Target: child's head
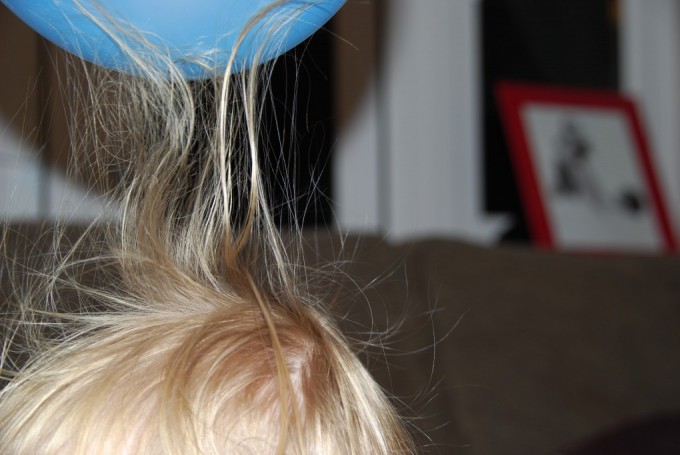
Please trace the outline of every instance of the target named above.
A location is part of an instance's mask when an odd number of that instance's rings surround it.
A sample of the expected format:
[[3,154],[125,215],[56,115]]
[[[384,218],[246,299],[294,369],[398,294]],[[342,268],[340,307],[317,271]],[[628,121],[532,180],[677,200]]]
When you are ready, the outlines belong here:
[[[393,409],[330,320],[314,302],[286,302],[274,296],[260,295],[257,287],[240,295],[222,295],[192,284],[158,282],[157,286],[178,286],[176,290],[159,289],[159,299],[175,298],[172,305],[184,311],[150,314],[146,309],[96,322],[100,327],[47,353],[12,382],[2,401],[0,450],[7,454],[220,454],[301,453],[308,454],[371,453],[409,453],[408,440]],[[138,302],[143,308],[150,302]],[[152,302],[160,306],[167,302]]]
[[[262,156],[277,155],[277,149],[260,150],[259,132],[267,77],[267,66],[204,83],[187,82],[178,70],[162,74],[144,59],[138,60],[141,78],[88,69],[73,112],[77,166],[91,181],[93,175],[112,202],[112,216],[93,227],[63,254],[57,255],[30,287],[16,293],[5,332],[4,369],[10,380],[0,395],[0,454],[111,454],[412,453],[411,441],[392,405],[354,354],[324,305],[307,291],[305,268],[297,265],[295,240],[285,247],[272,219],[261,175]],[[14,358],[30,358],[18,368],[12,368]]]

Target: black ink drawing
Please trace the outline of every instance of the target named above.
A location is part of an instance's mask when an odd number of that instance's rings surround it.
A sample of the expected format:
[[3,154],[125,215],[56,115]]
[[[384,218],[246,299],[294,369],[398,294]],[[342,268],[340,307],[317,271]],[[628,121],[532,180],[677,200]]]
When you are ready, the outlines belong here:
[[557,196],[567,198],[580,198],[594,209],[599,210],[617,210],[632,216],[636,216],[644,212],[646,208],[646,202],[643,192],[635,188],[627,187],[617,190],[612,194],[607,194],[598,178],[598,174],[606,178],[606,169],[596,169],[593,162],[593,158],[597,151],[587,136],[586,132],[571,120],[566,120],[561,128],[556,142],[555,177],[554,191]]

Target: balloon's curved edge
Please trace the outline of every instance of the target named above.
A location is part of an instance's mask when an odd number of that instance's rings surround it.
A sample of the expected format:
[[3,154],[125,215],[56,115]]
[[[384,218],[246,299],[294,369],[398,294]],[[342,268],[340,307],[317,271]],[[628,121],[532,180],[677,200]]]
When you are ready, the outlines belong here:
[[[89,62],[117,71],[141,76],[141,69],[120,47],[103,27],[75,7],[73,0],[0,0],[6,7],[47,40],[70,53]],[[254,27],[245,37],[233,59],[231,73],[239,72],[252,67],[255,62],[262,63],[276,58],[298,45],[325,25],[343,6],[346,0],[313,0],[285,3],[272,9],[271,14],[265,16],[262,25]],[[225,72],[238,36],[242,32],[215,31],[199,29],[189,31],[197,43],[174,42],[173,30],[181,19],[167,14],[153,20],[158,21],[172,21],[172,26],[165,30],[159,25],[160,33],[150,34],[152,44],[158,47],[164,47],[168,58],[186,79],[203,79],[217,77]],[[229,14],[230,23],[242,31],[257,11],[237,6],[230,7],[228,3],[221,3]],[[158,59],[157,71],[169,70],[167,60]],[[268,27],[276,28],[273,35],[262,29]],[[87,12],[95,18],[98,14],[97,9]],[[193,56],[186,53],[183,48],[189,48]],[[126,2],[117,1],[117,7]],[[136,27],[135,21],[130,21],[132,27]],[[232,2],[233,6],[245,3]],[[143,34],[147,31],[138,30]]]

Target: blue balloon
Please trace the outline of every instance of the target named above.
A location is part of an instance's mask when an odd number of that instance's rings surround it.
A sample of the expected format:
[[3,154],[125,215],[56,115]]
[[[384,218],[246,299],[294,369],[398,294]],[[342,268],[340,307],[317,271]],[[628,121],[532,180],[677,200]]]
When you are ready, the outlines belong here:
[[[187,78],[214,77],[224,72],[240,37],[258,14],[265,13],[249,30],[233,57],[233,72],[249,68],[256,61],[265,61],[276,57],[291,49],[319,29],[340,9],[346,0],[291,0],[284,2],[272,0],[0,0],[5,5],[32,28],[49,40],[71,53],[91,62],[119,71],[138,73],[139,67],[123,48],[128,47],[143,58],[161,55],[167,56]],[[166,59],[151,60],[156,69],[163,71],[169,64]]]

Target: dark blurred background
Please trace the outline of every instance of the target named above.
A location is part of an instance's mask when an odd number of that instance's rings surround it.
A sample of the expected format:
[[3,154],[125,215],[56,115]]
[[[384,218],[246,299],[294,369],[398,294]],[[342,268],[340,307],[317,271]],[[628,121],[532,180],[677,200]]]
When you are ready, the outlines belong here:
[[[357,182],[360,198],[377,199],[373,212],[387,212],[395,201],[387,201],[391,190],[383,182],[394,183],[385,149],[389,144],[382,136],[391,132],[382,120],[385,107],[391,102],[383,87],[387,84],[385,60],[394,52],[390,38],[399,37],[398,31],[388,35],[389,28],[399,27],[393,12],[399,0],[349,0],[345,8],[324,29],[280,59],[274,68],[271,89],[272,96],[265,139],[273,150],[283,153],[268,157],[267,178],[278,222],[284,226],[294,221],[304,226],[328,226],[353,227],[346,223],[338,204],[353,204],[357,201],[344,201],[337,188],[353,184],[351,175],[342,182],[337,181],[338,170],[334,168],[342,151],[337,142],[361,113],[361,104],[372,96],[377,99],[373,123],[361,120],[376,138],[373,166],[385,175],[373,177],[376,182]],[[507,224],[499,234],[485,239],[527,241],[529,234],[498,110],[494,87],[502,80],[613,90],[621,89],[620,50],[621,5],[619,0],[479,0],[476,4],[479,47],[477,81],[480,85],[479,106],[479,114],[480,144],[478,153],[481,166],[471,178],[480,183],[482,216],[509,215]],[[0,58],[6,71],[0,72],[0,119],[6,126],[4,138],[9,130],[39,155],[41,165],[63,167],[65,143],[62,115],[50,48],[0,5]],[[391,219],[383,217],[369,228],[369,232],[385,233],[392,231]],[[452,85],[459,83],[459,75],[470,69],[464,61],[453,72]],[[423,68],[420,79],[413,79],[413,85],[427,85],[429,68]],[[456,0],[439,0],[421,4],[423,9],[436,4]],[[432,209],[441,211],[458,210],[454,204]],[[0,149],[11,148],[10,141],[0,142]],[[372,153],[360,148],[351,152],[359,155]],[[348,172],[355,173],[369,165],[361,164]],[[403,185],[418,184],[419,176]],[[452,228],[450,234],[455,237],[459,232]],[[45,206],[46,197],[37,198]]]

